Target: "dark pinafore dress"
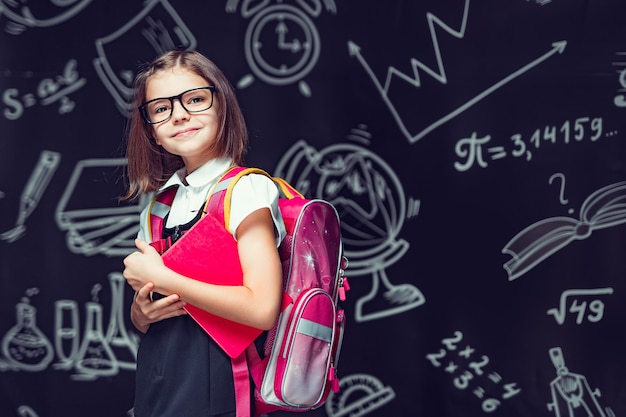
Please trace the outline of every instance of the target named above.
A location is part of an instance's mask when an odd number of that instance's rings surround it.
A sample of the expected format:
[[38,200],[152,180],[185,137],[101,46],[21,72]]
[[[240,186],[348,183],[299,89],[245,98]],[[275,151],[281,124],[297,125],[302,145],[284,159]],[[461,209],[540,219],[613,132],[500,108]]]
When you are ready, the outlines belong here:
[[[203,417],[212,416],[235,417],[234,385],[230,358],[195,322],[190,316],[184,315],[151,324],[146,334],[142,336],[138,351],[134,413],[135,417]],[[163,238],[188,229],[200,218],[200,211],[198,216],[188,223],[174,228],[163,228]]]

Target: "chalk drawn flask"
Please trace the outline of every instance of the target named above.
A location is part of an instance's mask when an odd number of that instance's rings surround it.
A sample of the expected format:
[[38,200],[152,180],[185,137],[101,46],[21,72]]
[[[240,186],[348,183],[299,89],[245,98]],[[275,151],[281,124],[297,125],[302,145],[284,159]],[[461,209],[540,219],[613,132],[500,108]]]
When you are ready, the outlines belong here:
[[28,371],[40,371],[46,368],[52,360],[54,354],[52,345],[43,332],[37,327],[36,318],[36,308],[24,300],[16,305],[16,325],[11,328],[5,335],[2,342],[2,350],[7,360],[20,369]]
[[100,376],[110,376],[118,373],[118,368],[117,360],[104,336],[102,320],[102,307],[99,303],[93,302],[86,302],[86,308],[87,312],[85,330],[85,334],[78,353],[79,358],[76,364],[76,369],[80,375],[73,375],[72,379],[94,379]]
[[[124,313],[124,289],[127,284],[121,273],[114,272],[109,274],[108,278],[110,283],[112,300],[109,324],[106,335],[106,340],[114,351],[120,369],[132,370],[136,369],[136,361],[139,338],[135,335],[128,332],[125,325],[123,311]],[[126,352],[125,361],[120,357]]]

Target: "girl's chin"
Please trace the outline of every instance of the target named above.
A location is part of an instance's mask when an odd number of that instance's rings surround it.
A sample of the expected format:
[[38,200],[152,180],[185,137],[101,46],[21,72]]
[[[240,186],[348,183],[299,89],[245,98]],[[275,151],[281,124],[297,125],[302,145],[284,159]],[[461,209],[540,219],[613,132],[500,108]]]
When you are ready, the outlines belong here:
[[175,154],[182,158],[186,165],[190,164],[196,166],[196,167],[202,165],[207,162],[214,158],[207,153],[203,152],[180,152]]

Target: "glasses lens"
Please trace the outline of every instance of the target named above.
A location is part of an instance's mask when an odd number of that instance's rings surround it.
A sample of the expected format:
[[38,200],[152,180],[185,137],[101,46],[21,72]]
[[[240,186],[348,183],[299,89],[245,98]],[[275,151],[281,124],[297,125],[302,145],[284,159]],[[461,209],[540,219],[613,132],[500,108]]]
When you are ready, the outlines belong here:
[[200,112],[209,109],[212,105],[212,92],[209,88],[198,89],[189,91],[182,94],[181,100],[184,108],[189,112]]
[[148,122],[154,124],[162,122],[170,118],[172,114],[174,100],[178,99],[186,111],[192,113],[200,112],[210,109],[213,103],[213,93],[211,88],[199,88],[186,91],[177,96],[166,98],[156,99],[148,102],[140,107],[145,117]]
[[172,107],[170,99],[164,98],[146,103],[142,108],[145,116],[148,122],[153,123],[158,123],[168,119],[171,115],[172,111]]

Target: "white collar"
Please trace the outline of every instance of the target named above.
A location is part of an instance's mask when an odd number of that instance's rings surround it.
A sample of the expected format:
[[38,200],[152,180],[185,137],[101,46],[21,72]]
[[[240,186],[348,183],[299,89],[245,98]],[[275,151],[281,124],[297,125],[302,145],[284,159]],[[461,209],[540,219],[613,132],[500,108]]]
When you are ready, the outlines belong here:
[[159,189],[162,190],[171,186],[176,185],[186,187],[197,187],[197,188],[205,186],[211,182],[216,180],[230,167],[234,165],[230,158],[217,158],[207,162],[185,177],[186,170],[184,167],[180,169],[168,179],[166,183]]

